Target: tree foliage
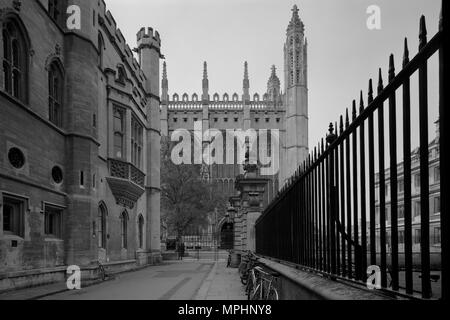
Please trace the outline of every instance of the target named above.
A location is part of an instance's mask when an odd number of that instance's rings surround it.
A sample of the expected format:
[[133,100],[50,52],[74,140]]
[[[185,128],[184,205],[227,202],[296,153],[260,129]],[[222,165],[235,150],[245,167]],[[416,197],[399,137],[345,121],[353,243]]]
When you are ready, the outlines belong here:
[[173,145],[169,140],[165,139],[162,141],[161,154],[161,200],[162,218],[168,227],[170,233],[180,237],[189,229],[196,227],[206,227],[208,223],[208,216],[216,211],[218,218],[223,214],[226,202],[223,196],[213,191],[212,185],[207,180],[203,180],[201,174],[202,165],[188,164],[175,165],[171,159],[171,152]]

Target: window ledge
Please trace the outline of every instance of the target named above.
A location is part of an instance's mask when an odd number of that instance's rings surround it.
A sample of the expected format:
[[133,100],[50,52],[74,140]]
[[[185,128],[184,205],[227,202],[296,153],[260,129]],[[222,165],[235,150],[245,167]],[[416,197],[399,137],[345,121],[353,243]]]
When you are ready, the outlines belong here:
[[5,235],[5,232],[1,238],[0,236],[0,239],[5,240],[11,240],[24,241],[26,240],[22,237],[12,234],[8,234],[6,233]]
[[48,236],[43,240],[46,242],[64,242],[64,240],[62,239],[52,237],[48,237]]

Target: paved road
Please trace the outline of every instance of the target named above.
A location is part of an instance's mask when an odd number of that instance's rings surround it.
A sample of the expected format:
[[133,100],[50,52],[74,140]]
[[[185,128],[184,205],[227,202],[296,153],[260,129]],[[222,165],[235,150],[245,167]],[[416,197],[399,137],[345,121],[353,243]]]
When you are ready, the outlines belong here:
[[121,274],[117,276],[114,280],[109,281],[77,291],[71,291],[47,297],[44,300],[134,300],[189,300],[193,299],[205,279],[211,270],[214,264],[213,262],[202,262],[188,261],[186,262],[169,262],[159,266],[153,266],[139,271]]

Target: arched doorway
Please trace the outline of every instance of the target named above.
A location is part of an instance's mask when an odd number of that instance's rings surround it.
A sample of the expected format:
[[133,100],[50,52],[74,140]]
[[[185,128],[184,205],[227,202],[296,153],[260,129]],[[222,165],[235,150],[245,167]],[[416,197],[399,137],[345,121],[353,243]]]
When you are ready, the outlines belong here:
[[230,250],[234,248],[234,225],[235,224],[226,222],[222,226],[220,233],[220,249],[226,250]]

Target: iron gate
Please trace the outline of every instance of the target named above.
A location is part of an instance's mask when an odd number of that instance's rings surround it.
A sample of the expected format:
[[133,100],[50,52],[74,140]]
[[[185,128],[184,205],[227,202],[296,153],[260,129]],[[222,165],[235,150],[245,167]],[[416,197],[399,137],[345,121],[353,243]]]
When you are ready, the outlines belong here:
[[184,245],[184,258],[188,259],[207,260],[212,260],[216,261],[221,260],[226,260],[228,257],[228,251],[233,249],[234,241],[234,233],[232,229],[230,230],[222,230],[219,232],[188,234],[181,237],[181,241]]

